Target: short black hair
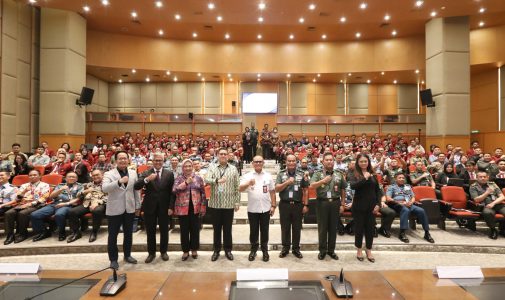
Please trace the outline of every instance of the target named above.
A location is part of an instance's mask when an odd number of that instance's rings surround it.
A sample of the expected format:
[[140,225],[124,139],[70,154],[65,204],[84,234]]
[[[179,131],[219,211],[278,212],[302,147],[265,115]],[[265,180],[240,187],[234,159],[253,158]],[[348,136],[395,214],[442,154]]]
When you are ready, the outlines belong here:
[[123,150],[119,150],[121,151],[117,151],[114,155],[114,159],[117,160],[118,155],[122,153],[126,154],[129,159],[129,156],[127,152]]
[[11,147],[11,148],[17,146],[21,147],[22,146],[18,143],[13,143]]

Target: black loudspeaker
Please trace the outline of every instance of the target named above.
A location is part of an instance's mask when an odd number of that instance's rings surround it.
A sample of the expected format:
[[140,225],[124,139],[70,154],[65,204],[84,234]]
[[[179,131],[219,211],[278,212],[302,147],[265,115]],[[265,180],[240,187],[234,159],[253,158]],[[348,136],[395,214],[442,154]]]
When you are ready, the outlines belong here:
[[92,102],[93,97],[94,93],[94,90],[90,88],[84,87],[83,87],[79,98],[76,100],[76,104],[80,106],[85,105],[90,105]]
[[192,120],[193,120],[194,114],[191,112],[188,113],[188,118]]
[[421,90],[420,92],[420,96],[422,105],[424,105],[428,107],[433,107],[435,106],[435,102],[433,100],[432,93],[431,89],[427,89],[425,90]]
[[236,101],[232,101],[232,107],[236,107]]

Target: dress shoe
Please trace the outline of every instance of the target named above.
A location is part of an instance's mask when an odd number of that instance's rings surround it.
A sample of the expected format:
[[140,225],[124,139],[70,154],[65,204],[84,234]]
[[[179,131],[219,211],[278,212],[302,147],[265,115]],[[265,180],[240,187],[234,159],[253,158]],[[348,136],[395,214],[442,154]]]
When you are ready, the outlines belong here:
[[282,250],[279,255],[280,258],[284,258],[285,257],[289,254],[289,250],[287,249],[282,249]]
[[378,233],[387,238],[390,238],[391,236],[390,232],[385,229],[386,228],[380,227]]
[[146,265],[147,264],[150,263],[154,260],[155,256],[154,254],[149,254],[145,260]]
[[375,263],[375,258],[371,257],[367,255],[367,260],[371,262],[371,263]]
[[111,261],[110,266],[110,268],[117,270],[119,269],[119,265],[117,261]]
[[426,232],[424,236],[424,239],[430,243],[434,243],[435,242],[434,240],[431,236],[429,232]]
[[161,253],[161,257],[163,261],[168,261],[169,259],[169,257],[167,253],[165,252],[163,253]]
[[137,260],[131,256],[127,257],[125,257],[124,260],[128,263],[133,264],[137,264]]
[[62,241],[66,239],[66,233],[64,232],[60,232],[58,236],[58,241]]
[[14,243],[20,243],[27,239],[27,236],[22,234],[18,234],[14,236]]
[[344,227],[340,227],[338,230],[338,235],[340,235],[341,236],[345,234],[345,232]]
[[333,260],[337,260],[339,259],[337,254],[334,252],[329,252],[327,253]]
[[409,243],[409,239],[406,236],[405,232],[401,232],[399,236],[399,238],[402,242],[407,243]]
[[248,257],[249,262],[250,261],[254,261],[256,256],[256,251],[251,251]]
[[374,238],[377,238],[378,236],[378,231],[376,227],[374,227],[374,231],[373,234]]
[[219,258],[220,254],[220,252],[218,251],[214,251],[214,252],[211,257],[211,261],[213,261],[213,262],[217,260]]
[[191,255],[193,259],[197,259],[198,258],[198,254],[196,251],[191,253],[193,254]]
[[97,232],[92,231],[89,238],[89,242],[91,243],[95,241],[96,241],[97,237]]
[[491,228],[488,236],[489,236],[490,239],[492,239],[496,240],[498,237],[498,232],[495,228]]
[[268,262],[270,257],[269,256],[268,251],[263,251],[263,260],[264,262]]
[[304,257],[303,256],[299,250],[293,250],[292,253],[294,256],[300,259]]
[[189,253],[184,253],[181,258],[182,261],[186,261],[189,257]]
[[228,260],[232,261],[234,260],[233,253],[232,255],[231,251],[225,251],[225,255]]
[[364,257],[362,256],[356,256],[357,260],[362,261],[360,262],[364,261]]
[[318,254],[318,259],[321,260],[323,260],[325,258],[326,254],[327,253],[321,252]]
[[51,236],[51,232],[47,231],[45,231],[42,233],[37,235],[33,238],[33,242],[36,242],[42,240]]
[[4,245],[8,245],[14,242],[14,234],[9,234],[6,238],[5,242],[4,240]]
[[67,239],[67,243],[70,243],[75,241],[81,238],[82,236],[81,232],[79,231],[78,231],[74,233]]

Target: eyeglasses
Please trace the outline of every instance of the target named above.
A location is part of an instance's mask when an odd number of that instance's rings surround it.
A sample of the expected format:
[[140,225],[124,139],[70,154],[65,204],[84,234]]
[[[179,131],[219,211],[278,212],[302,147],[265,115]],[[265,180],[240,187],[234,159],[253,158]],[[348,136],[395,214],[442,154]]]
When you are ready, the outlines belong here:
[[262,161],[253,161],[253,163],[258,163],[256,164],[263,163],[263,161]]

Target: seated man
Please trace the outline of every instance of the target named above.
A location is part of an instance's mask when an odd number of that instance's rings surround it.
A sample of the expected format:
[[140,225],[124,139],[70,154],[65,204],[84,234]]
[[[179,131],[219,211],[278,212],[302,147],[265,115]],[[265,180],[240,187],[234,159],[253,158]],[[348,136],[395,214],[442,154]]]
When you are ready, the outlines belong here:
[[28,158],[28,164],[30,167],[41,166],[45,167],[50,161],[50,157],[45,154],[44,155],[45,149],[43,146],[38,146],[40,147],[37,147],[36,153],[32,155]]
[[[16,195],[17,191],[17,188],[9,183],[10,173],[11,172],[0,170],[0,215],[2,215],[12,208],[17,203],[17,199]],[[7,236],[4,245],[8,245],[14,241],[14,236],[11,232],[11,234]]]
[[96,240],[98,231],[101,225],[105,210],[105,206],[107,201],[107,194],[102,191],[102,185],[103,173],[99,170],[93,170],[91,174],[92,178],[92,182],[85,184],[82,191],[77,194],[77,196],[83,203],[70,209],[68,215],[71,231],[72,229],[72,235],[68,238],[67,242],[70,243],[82,237],[80,226],[79,218],[82,218],[86,214],[90,212],[92,213],[92,220],[93,224],[92,231],[89,238],[89,242],[93,242]]
[[415,164],[416,169],[415,170],[415,171],[410,174],[410,179],[413,186],[430,186],[435,189],[436,185],[432,177],[429,172],[423,170],[424,164],[423,162],[419,161],[418,160]]
[[134,149],[134,154],[131,159],[131,163],[138,167],[138,166],[143,165],[145,165],[147,160],[145,159],[147,158],[142,155],[141,156],[140,150],[138,147]]
[[21,146],[19,143],[16,143],[12,144],[12,151],[7,154],[6,155],[4,159],[10,160],[11,164],[14,164],[14,162],[16,155],[23,155],[27,160],[28,158],[28,156],[24,153],[19,150],[21,150]]
[[12,171],[12,164],[8,159],[4,159],[4,157],[0,152],[0,171],[5,171],[9,172],[10,175]]
[[20,186],[16,194],[17,202],[14,207],[5,213],[6,235],[11,237],[14,233],[15,224],[17,221],[17,227],[16,234],[14,237],[14,243],[19,243],[25,240],[29,234],[27,230],[30,219],[30,214],[45,204],[50,192],[50,186],[46,183],[40,181],[41,177],[38,170],[31,170],[28,175],[29,177],[29,182]]
[[[497,239],[498,235],[498,231],[496,229],[496,223],[495,214],[498,213],[505,215],[505,197],[498,186],[494,183],[489,181],[489,175],[484,171],[479,171],[477,174],[477,181],[470,186],[470,196],[472,200],[479,204],[482,203],[485,205],[482,212],[482,216],[486,223],[490,229],[489,238],[493,239]],[[504,232],[501,234],[505,236]]]
[[82,159],[82,153],[78,152],[74,154],[74,159],[72,163],[70,165],[70,169],[69,171],[76,173],[78,177],[77,181],[80,183],[85,183],[89,182],[89,171],[91,168],[87,162]]
[[[415,196],[410,185],[405,184],[405,175],[401,173],[396,174],[395,183],[388,188],[386,195],[386,200],[389,207],[390,207],[400,214],[400,231],[399,238],[403,243],[408,243],[409,241],[405,233],[408,228],[409,217],[411,213],[415,214],[421,223],[425,232],[424,239],[431,243],[435,243],[429,232],[429,227],[428,218],[423,208],[414,205],[415,200]],[[418,164],[422,164],[422,162],[418,162]]]
[[45,168],[45,173],[48,174],[58,174],[62,176],[66,176],[65,175],[70,166],[66,161],[67,157],[66,153],[60,151],[57,155],[57,160],[54,162],[48,164]]
[[102,153],[98,155],[98,160],[94,165],[92,169],[93,171],[95,170],[99,170],[103,173],[112,169],[113,169],[113,166],[109,163],[107,162],[107,158],[105,154],[103,153]]
[[39,241],[51,236],[51,232],[45,228],[44,220],[54,214],[55,216],[55,221],[59,231],[59,236],[58,240],[62,241],[66,239],[65,227],[66,223],[66,217],[71,207],[77,204],[78,200],[77,195],[82,189],[81,184],[77,183],[77,174],[71,171],[66,174],[66,183],[59,184],[50,195],[49,197],[53,199],[52,203],[32,213],[31,217],[32,225],[35,236],[33,239],[34,242]]

